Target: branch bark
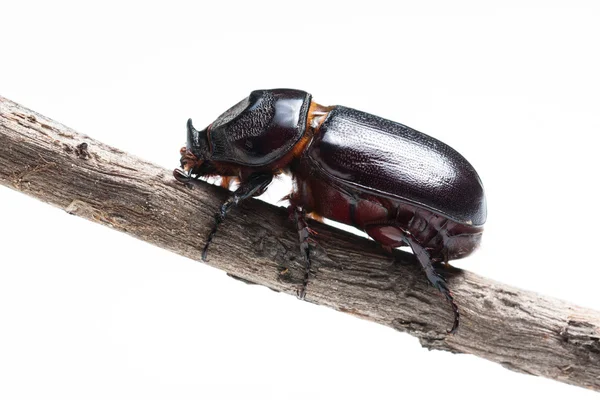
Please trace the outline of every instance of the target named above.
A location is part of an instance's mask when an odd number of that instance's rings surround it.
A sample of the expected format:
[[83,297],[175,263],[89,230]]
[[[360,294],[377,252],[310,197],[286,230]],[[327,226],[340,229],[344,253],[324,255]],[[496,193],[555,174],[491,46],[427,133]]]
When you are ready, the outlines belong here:
[[[462,313],[461,324],[457,335],[447,336],[444,331],[452,324],[452,312],[435,289],[431,287],[411,254],[399,252],[394,264],[373,242],[313,221],[311,225],[319,232],[319,246],[314,249],[313,262],[317,273],[310,281],[307,292],[307,301],[323,305],[406,332],[417,337],[425,348],[477,355],[519,372],[541,376],[600,391],[600,313],[495,282],[462,270],[449,268],[445,272]],[[88,137],[0,96],[0,183],[63,209],[69,213],[97,222],[192,259],[199,260],[203,243],[213,222],[213,214],[229,194],[224,190],[201,182],[185,186],[173,180],[171,172]],[[242,280],[263,285],[274,290],[294,295],[302,280],[304,268],[299,257],[296,234],[285,210],[256,200],[251,200],[232,212],[214,240],[209,257],[210,264]]]

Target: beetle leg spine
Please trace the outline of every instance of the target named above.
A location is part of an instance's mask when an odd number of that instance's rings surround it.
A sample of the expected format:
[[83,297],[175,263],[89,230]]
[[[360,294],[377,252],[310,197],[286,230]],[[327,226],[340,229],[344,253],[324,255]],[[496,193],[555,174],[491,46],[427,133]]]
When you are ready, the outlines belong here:
[[293,213],[294,219],[296,223],[299,239],[300,249],[305,266],[305,269],[301,288],[297,292],[297,297],[302,300],[304,300],[306,296],[306,291],[310,277],[312,273],[311,269],[310,248],[309,244],[311,240],[310,235],[312,231],[308,226],[306,219],[306,211],[303,207],[296,205],[290,205],[290,213]]

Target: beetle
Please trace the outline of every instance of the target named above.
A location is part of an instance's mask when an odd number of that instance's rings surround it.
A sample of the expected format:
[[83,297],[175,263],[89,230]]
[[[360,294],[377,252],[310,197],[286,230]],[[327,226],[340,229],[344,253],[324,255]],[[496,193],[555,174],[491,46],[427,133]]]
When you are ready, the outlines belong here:
[[305,299],[311,265],[309,240],[311,232],[306,221],[307,216],[315,218],[325,217],[360,229],[391,253],[393,248],[409,245],[431,284],[441,292],[453,309],[454,321],[449,333],[455,333],[459,324],[459,310],[445,280],[436,269],[437,265],[469,255],[479,246],[487,214],[486,201],[482,182],[472,165],[454,149],[434,138],[399,123],[343,106],[322,106],[312,101],[312,96],[304,91],[292,89],[254,90],[250,95],[226,111],[204,130],[196,131],[190,118],[187,123],[187,144],[180,152],[181,169],[174,170],[174,177],[183,182],[209,176],[221,176],[225,188],[234,181],[240,184],[233,194],[219,209],[202,254],[202,259],[206,260],[208,248],[229,210],[244,200],[264,193],[275,175],[288,172],[293,177],[293,191],[286,197],[290,202],[290,214],[296,224],[305,270],[302,288],[298,290],[298,298]]

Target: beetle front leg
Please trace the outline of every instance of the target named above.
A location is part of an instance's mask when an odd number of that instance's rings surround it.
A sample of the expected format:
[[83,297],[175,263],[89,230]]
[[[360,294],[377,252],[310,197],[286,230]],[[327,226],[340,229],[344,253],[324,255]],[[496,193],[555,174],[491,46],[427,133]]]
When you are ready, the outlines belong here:
[[414,254],[417,258],[423,269],[430,283],[443,294],[452,307],[454,315],[454,320],[452,328],[447,333],[451,334],[455,333],[459,325],[460,314],[457,306],[444,278],[434,269],[430,254],[413,238],[407,235],[406,240],[412,249]]
[[241,183],[239,187],[227,201],[223,204],[215,215],[215,223],[209,235],[202,253],[202,260],[206,262],[208,248],[217,232],[219,226],[224,220],[227,214],[231,208],[247,198],[261,195],[266,189],[273,179],[273,175],[270,173],[258,173],[256,174],[252,174],[246,181]]

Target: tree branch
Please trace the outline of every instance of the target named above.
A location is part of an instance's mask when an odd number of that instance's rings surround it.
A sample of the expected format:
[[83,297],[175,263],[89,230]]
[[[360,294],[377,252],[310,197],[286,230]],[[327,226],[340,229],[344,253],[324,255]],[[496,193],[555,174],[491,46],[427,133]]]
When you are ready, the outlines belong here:
[[[311,225],[319,232],[319,245],[314,251],[313,264],[317,272],[311,279],[307,291],[307,301],[331,307],[417,336],[426,348],[474,354],[520,372],[542,376],[600,391],[600,313],[491,281],[466,271],[450,268],[445,273],[462,312],[461,325],[457,334],[449,336],[444,332],[452,323],[451,309],[434,288],[430,287],[412,255],[398,251],[396,264],[380,251],[374,242],[313,221]],[[108,226],[192,259],[199,260],[204,241],[212,225],[215,211],[229,194],[224,190],[201,182],[186,187],[173,179],[171,172],[90,138],[8,100],[0,97],[0,183],[63,209],[68,212]],[[303,265],[299,256],[296,234],[285,210],[256,200],[252,200],[232,212],[214,240],[209,257],[210,264],[244,281],[260,284],[277,291],[294,294],[303,277]]]

